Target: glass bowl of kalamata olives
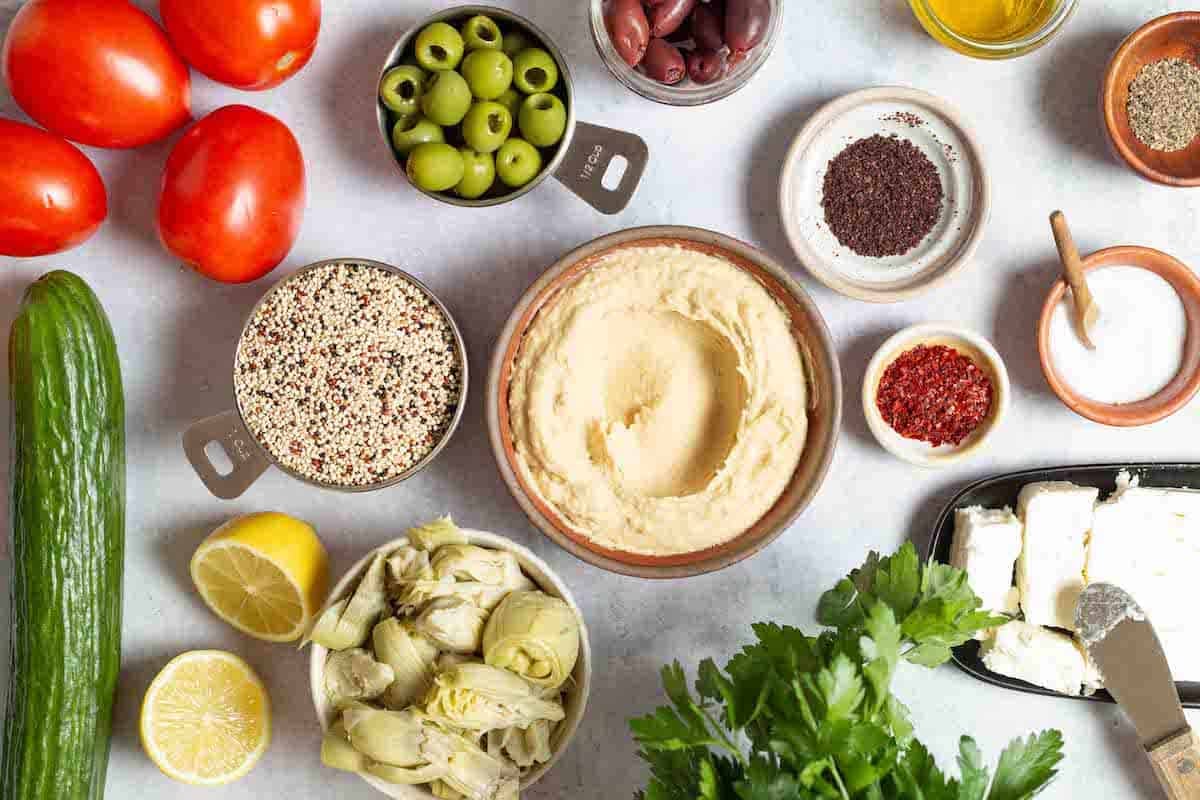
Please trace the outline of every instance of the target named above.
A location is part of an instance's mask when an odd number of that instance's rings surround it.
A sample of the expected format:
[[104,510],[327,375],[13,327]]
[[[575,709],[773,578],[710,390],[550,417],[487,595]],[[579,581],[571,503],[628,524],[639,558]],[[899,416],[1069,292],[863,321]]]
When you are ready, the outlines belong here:
[[769,57],[782,27],[783,0],[591,0],[590,17],[593,39],[606,66],[619,81],[639,95],[663,104],[692,106],[710,103],[733,94],[749,82]]

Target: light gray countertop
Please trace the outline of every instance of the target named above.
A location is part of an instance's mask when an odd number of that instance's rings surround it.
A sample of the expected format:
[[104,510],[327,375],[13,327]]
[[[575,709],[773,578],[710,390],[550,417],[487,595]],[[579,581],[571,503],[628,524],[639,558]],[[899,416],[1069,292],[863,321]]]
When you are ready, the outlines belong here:
[[[1034,323],[1057,266],[1046,215],[1061,206],[1071,219],[1081,250],[1126,243],[1154,246],[1187,261],[1200,261],[1199,194],[1142,183],[1108,156],[1095,100],[1106,59],[1125,35],[1155,15],[1188,7],[1182,0],[1087,0],[1061,36],[1042,51],[1014,61],[988,63],[953,54],[923,35],[903,0],[788,1],[787,27],[772,58],[748,89],[716,105],[688,110],[659,106],[635,96],[610,77],[594,50],[582,0],[499,0],[547,28],[572,63],[581,119],[641,133],[652,151],[645,183],[627,212],[603,218],[552,181],[515,204],[479,211],[435,204],[408,188],[394,171],[374,126],[373,95],[377,70],[398,34],[444,4],[425,0],[342,0],[328,3],[317,57],[297,78],[266,94],[243,94],[193,74],[197,114],[234,102],[258,106],[286,120],[301,142],[309,169],[309,202],[303,230],[288,260],[269,278],[248,287],[219,286],[173,263],[156,241],[153,224],[158,184],[170,142],[127,153],[89,150],[107,180],[110,220],[87,245],[59,257],[0,261],[0,330],[7,331],[23,287],[53,266],[73,269],[95,286],[116,327],[128,400],[129,510],[123,661],[108,798],[373,798],[369,786],[318,765],[319,730],[309,701],[306,652],[251,641],[209,614],[192,588],[186,568],[195,546],[215,526],[233,514],[273,508],[310,520],[331,551],[336,576],[364,551],[443,511],[529,545],[559,570],[581,603],[591,627],[597,668],[588,717],[570,753],[530,798],[626,799],[644,782],[625,720],[659,703],[658,668],[675,657],[691,667],[704,655],[723,661],[746,641],[755,620],[812,626],[816,598],[874,548],[891,550],[909,536],[924,544],[940,505],[968,481],[1011,469],[1082,462],[1197,460],[1197,407],[1140,431],[1106,429],[1072,415],[1050,393],[1038,371]],[[602,573],[559,550],[530,526],[498,477],[486,437],[480,391],[494,338],[519,295],[558,255],[598,235],[627,227],[667,223],[711,228],[757,244],[784,261],[813,294],[837,340],[847,390],[844,433],[823,492],[799,522],[763,554],[720,574],[672,583],[649,583]],[[231,353],[244,316],[271,281],[309,262],[337,256],[369,257],[402,266],[426,281],[453,310],[467,338],[475,380],[462,428],[434,466],[399,488],[360,497],[321,492],[271,472],[237,502],[211,498],[184,459],[179,436],[189,422],[231,407]],[[928,90],[957,105],[976,128],[994,177],[994,212],[972,266],[919,300],[881,308],[836,296],[813,282],[791,255],[778,218],[777,184],[782,156],[799,126],[818,105],[849,90],[877,84],[904,84]],[[934,318],[967,323],[991,339],[1007,361],[1014,384],[1014,404],[993,449],[973,463],[940,472],[920,472],[881,451],[867,431],[857,397],[866,361],[886,336],[905,325]],[[903,667],[895,691],[913,709],[919,735],[950,769],[961,733],[975,735],[992,761],[1009,738],[1055,725],[1065,734],[1067,757],[1048,797],[1154,798],[1158,790],[1130,726],[1114,706],[1023,695],[984,685],[948,666],[936,671]],[[161,776],[139,750],[136,719],[143,691],[169,657],[196,648],[230,649],[251,661],[269,685],[275,708],[275,740],[260,766],[245,780],[220,790],[188,789]],[[7,576],[1,579],[0,631],[7,629]],[[16,2],[0,0],[0,31],[6,28]],[[21,117],[5,92],[0,113]]]

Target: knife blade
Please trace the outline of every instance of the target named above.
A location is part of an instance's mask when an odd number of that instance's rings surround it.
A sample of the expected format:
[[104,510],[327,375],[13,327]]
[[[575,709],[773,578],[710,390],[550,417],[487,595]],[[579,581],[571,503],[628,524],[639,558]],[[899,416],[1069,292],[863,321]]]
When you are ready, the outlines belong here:
[[1141,608],[1127,592],[1112,584],[1094,583],[1083,589],[1076,607],[1075,621],[1078,637],[1104,679],[1104,685],[1131,719],[1163,789],[1172,800],[1200,800],[1200,742],[1187,723],[1162,645],[1152,625]]

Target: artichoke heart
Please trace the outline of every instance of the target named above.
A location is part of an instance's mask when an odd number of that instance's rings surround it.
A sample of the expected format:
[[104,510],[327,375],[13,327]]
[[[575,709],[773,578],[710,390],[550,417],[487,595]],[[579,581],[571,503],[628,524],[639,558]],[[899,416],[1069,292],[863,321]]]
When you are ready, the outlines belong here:
[[535,687],[511,672],[484,664],[462,664],[437,676],[434,687],[426,698],[426,712],[433,720],[453,728],[480,733],[496,729],[515,727],[525,728],[540,720],[561,721],[565,715],[562,705],[558,701],[543,699]]
[[367,773],[384,781],[391,784],[414,785],[427,784],[438,780],[446,774],[448,768],[446,764],[427,764],[421,767],[411,768],[398,767],[386,764],[372,762],[364,769]]
[[436,579],[451,578],[458,581],[469,581],[504,587],[511,591],[532,589],[535,585],[524,574],[515,555],[510,552],[488,549],[472,545],[444,545],[434,553],[431,559],[431,570]]
[[550,741],[553,730],[552,723],[547,720],[539,720],[525,729],[515,727],[501,730],[490,731],[487,735],[488,752],[497,757],[506,757],[524,770],[536,765],[548,762],[552,757]]
[[485,626],[490,612],[460,598],[443,597],[433,600],[415,620],[414,625],[415,629],[433,641],[442,650],[469,655],[480,650]]
[[353,747],[343,723],[339,718],[330,726],[323,739],[321,749],[321,763],[328,767],[351,772],[363,772],[371,762],[367,758]]
[[406,545],[397,549],[387,556],[386,562],[388,577],[393,584],[431,577],[429,553]]
[[447,652],[439,655],[435,663],[435,671],[440,672],[447,671],[461,664],[471,663],[472,664],[482,664],[483,660],[473,655],[467,655]]
[[421,526],[409,529],[407,533],[411,546],[420,550],[431,552],[444,545],[457,544],[467,544],[467,537],[448,515],[439,519]]
[[580,647],[580,625],[577,615],[565,601],[539,591],[529,592],[522,591],[509,594],[492,613],[484,632],[483,643],[484,660],[489,665],[509,670],[544,689],[557,689],[567,681],[575,667]]
[[431,601],[440,597],[456,597],[488,611],[493,609],[511,592],[510,588],[500,585],[494,585],[473,581],[457,581],[450,578],[439,580],[421,580],[401,583],[395,597],[398,610],[400,614],[411,614],[420,611]]
[[385,585],[385,558],[380,553],[371,562],[350,598],[332,605],[322,613],[308,639],[331,650],[342,650],[359,647],[366,641],[377,619],[389,609]]
[[519,800],[519,772],[512,764],[503,759],[492,756],[479,747],[475,742],[459,735],[431,727],[430,741],[428,748],[432,761],[447,764],[447,773],[440,778],[446,788],[469,800]]
[[342,719],[352,747],[374,762],[410,769],[420,768],[432,763],[424,754],[427,737],[426,732],[427,721],[420,713],[412,710],[404,711],[389,711],[360,707],[343,710]]
[[396,710],[403,710],[428,691],[433,682],[435,661],[439,652],[438,647],[428,639],[394,617],[389,617],[376,625],[371,637],[376,659],[391,668],[395,678],[382,694],[382,702],[385,707]]
[[464,800],[464,795],[456,791],[440,779],[431,783],[429,787],[434,797],[440,800]]
[[393,683],[395,676],[393,668],[386,664],[377,662],[368,651],[358,648],[330,653],[325,666],[325,687],[327,695],[336,708],[343,708],[355,701],[376,699]]

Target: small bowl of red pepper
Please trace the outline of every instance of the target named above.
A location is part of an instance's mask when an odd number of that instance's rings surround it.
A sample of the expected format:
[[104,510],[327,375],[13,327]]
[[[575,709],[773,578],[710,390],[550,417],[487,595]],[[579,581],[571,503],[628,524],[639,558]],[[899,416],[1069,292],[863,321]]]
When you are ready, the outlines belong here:
[[864,414],[874,436],[885,449],[905,461],[923,467],[945,467],[979,453],[1007,411],[1011,390],[1007,370],[998,352],[986,339],[967,329],[948,323],[932,323],[911,326],[890,337],[879,349],[867,367],[863,390]]

